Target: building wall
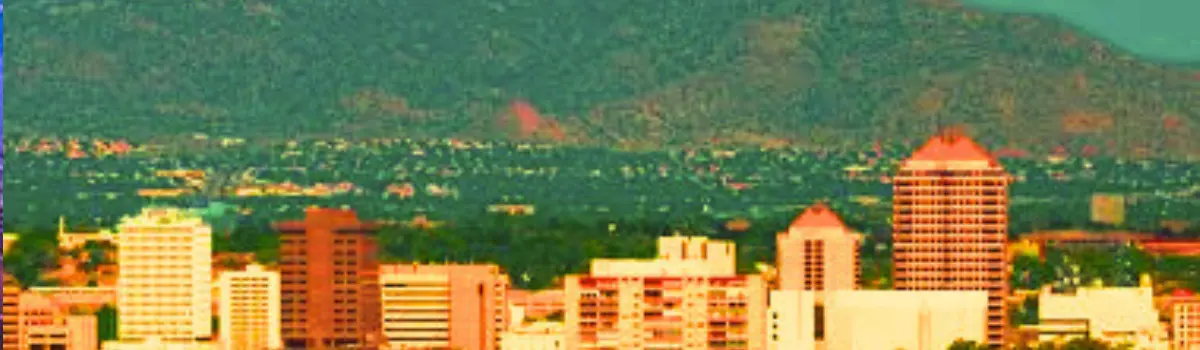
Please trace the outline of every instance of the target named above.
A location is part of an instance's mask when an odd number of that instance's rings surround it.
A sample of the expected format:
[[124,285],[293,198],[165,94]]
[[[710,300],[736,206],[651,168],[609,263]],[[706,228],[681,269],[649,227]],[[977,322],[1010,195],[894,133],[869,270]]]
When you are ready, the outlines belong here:
[[537,323],[515,329],[510,329],[503,333],[500,349],[505,350],[561,350],[566,349],[566,343],[562,331],[562,324],[558,323],[550,323]]
[[[951,159],[964,148],[978,148],[968,140],[934,140],[917,152],[924,158],[906,160],[894,180],[893,255],[894,287],[899,290],[985,290],[989,292],[989,343],[995,345],[1003,344],[1008,325],[1007,306],[1004,299],[1008,292],[1008,270],[1006,259],[1008,212],[1008,176],[995,160],[979,159]],[[988,157],[984,150],[969,150],[971,156]],[[931,148],[953,149],[946,152],[925,152]],[[947,159],[935,158],[944,155]]]
[[720,275],[736,275],[736,250],[732,241],[710,240],[706,237],[692,236],[665,236],[659,238],[657,242],[658,248],[658,261],[701,261],[705,271]]
[[21,290],[15,278],[5,273],[3,276],[4,280],[3,291],[3,302],[2,317],[3,329],[2,350],[20,350],[20,339],[22,338],[20,330],[20,300]]
[[280,280],[278,272],[265,270],[262,265],[250,265],[243,271],[229,271],[222,274],[219,279],[220,291],[219,305],[220,325],[220,348],[227,350],[261,350],[282,348],[280,320],[281,319]]
[[72,315],[65,318],[65,327],[68,333],[68,349],[73,350],[77,349],[84,350],[99,349],[98,326],[98,321],[95,315]]
[[568,348],[607,347],[623,349],[639,349],[681,344],[683,349],[707,349],[711,343],[724,343],[724,349],[761,349],[766,347],[766,283],[759,274],[746,276],[704,277],[644,276],[616,277],[567,276],[564,288],[565,308],[564,335]]
[[793,227],[777,236],[777,255],[780,289],[787,290],[857,290],[860,284],[859,259],[859,238],[844,228],[832,228],[828,227],[810,228]]
[[318,349],[355,344],[375,347],[381,342],[380,293],[376,241],[374,235],[377,224],[360,222],[353,211],[313,208],[306,211],[306,217],[301,221],[279,223],[275,227],[281,232],[280,264],[281,278],[281,335],[286,346]]
[[497,265],[429,265],[400,264],[380,266],[382,318],[382,328],[388,344],[393,348],[414,347],[447,347],[467,349],[495,349],[499,345],[501,332],[507,329],[507,302],[505,296],[509,287],[507,277],[503,275]]
[[[1116,343],[1129,342],[1152,348],[1158,346],[1161,327],[1158,320],[1159,316],[1154,306],[1152,287],[1147,286],[1127,288],[1081,288],[1070,294],[1054,294],[1047,288],[1043,290],[1039,299],[1039,320],[1045,324],[1062,324],[1076,319],[1087,325],[1087,332],[1091,338],[1100,339]],[[1054,336],[1046,335],[1043,340],[1053,340]]]
[[768,334],[767,339],[767,350],[811,350],[815,348],[815,326],[817,321],[815,317],[815,292],[811,291],[789,290],[775,290],[770,292],[767,325]]
[[175,208],[146,208],[138,217],[126,217],[118,226],[118,261],[120,272],[117,289],[118,339],[135,341],[152,337],[174,340],[210,339],[212,335],[211,255],[212,251],[211,230],[200,218]]
[[957,339],[984,341],[986,337],[987,293],[983,291],[837,291],[829,293],[826,303],[826,348],[850,350],[905,349],[916,350],[944,350]]
[[1177,302],[1172,307],[1173,311],[1172,320],[1172,334],[1174,341],[1174,349],[1183,350],[1195,350],[1200,349],[1200,299],[1195,299],[1184,302]]
[[[556,313],[560,313],[564,311],[563,300],[563,291],[559,289],[552,290],[532,291],[514,289],[507,292],[509,307],[520,307],[523,311],[524,316],[532,318],[541,318]],[[518,322],[523,320],[517,319],[510,319],[510,321]]]

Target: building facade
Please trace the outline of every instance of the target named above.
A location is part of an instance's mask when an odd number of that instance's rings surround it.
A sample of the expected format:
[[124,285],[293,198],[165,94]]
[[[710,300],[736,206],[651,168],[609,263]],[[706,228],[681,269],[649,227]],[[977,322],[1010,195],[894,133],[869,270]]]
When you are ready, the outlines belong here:
[[501,333],[507,328],[507,303],[505,295],[509,287],[508,279],[497,265],[434,265],[397,264],[380,266],[382,328],[389,349],[419,349],[446,348],[476,350],[494,350],[499,346]]
[[1172,316],[1171,320],[1173,344],[1173,349],[1184,350],[1200,350],[1200,298],[1192,297],[1187,300],[1182,300],[1174,302],[1171,306]]
[[816,204],[806,210],[793,221],[787,230],[777,235],[777,267],[779,275],[779,287],[783,290],[800,290],[817,291],[858,289],[861,283],[859,256],[860,252],[861,236],[850,230],[834,212],[823,204]]
[[548,322],[538,322],[513,328],[507,330],[501,334],[501,350],[563,350],[567,349],[565,340],[563,336],[563,328],[561,323]]
[[303,220],[278,223],[275,228],[281,233],[280,261],[281,283],[281,335],[286,348],[324,349],[349,346],[371,349],[377,349],[382,341],[380,310],[379,268],[375,233],[378,224],[360,222],[352,210],[309,208]]
[[1155,307],[1152,287],[1148,283],[1141,287],[1118,287],[1080,288],[1070,293],[1053,293],[1049,287],[1044,287],[1038,300],[1039,324],[1039,340],[1047,342],[1064,342],[1074,338],[1084,337],[1101,340],[1115,344],[1129,343],[1134,345],[1139,349],[1166,349],[1166,335],[1159,322],[1159,314]]
[[849,350],[908,349],[915,350],[943,350],[958,339],[981,342],[986,340],[988,299],[987,291],[862,291],[831,291],[826,303],[827,315],[825,348]]
[[799,290],[772,290],[770,295],[767,324],[768,322],[767,350],[811,350],[816,348],[816,326],[818,322],[824,324],[824,320],[818,320],[816,316],[816,295],[820,292]]
[[20,338],[22,338],[20,330],[20,303],[21,287],[15,278],[5,272],[3,275],[3,298],[2,319],[3,327],[2,350],[21,350]]
[[282,348],[281,327],[280,277],[278,272],[265,270],[261,265],[251,264],[243,271],[228,271],[219,276],[220,294],[219,308],[220,322],[220,348],[227,350],[270,350]]
[[116,298],[118,314],[118,337],[121,341],[136,342],[154,338],[169,342],[210,341],[212,336],[211,256],[212,252],[211,228],[199,218],[181,209],[156,207],[144,209],[139,216],[124,218],[118,226],[118,263],[120,271]]
[[967,137],[954,132],[945,132],[932,138],[901,164],[899,172],[893,180],[894,199],[893,222],[893,269],[894,287],[899,290],[959,291],[982,290],[989,292],[988,334],[987,343],[1002,346],[1008,326],[1008,315],[1005,301],[1008,291],[1008,270],[1005,251],[1008,237],[1008,187],[1010,179],[1001,165],[983,148]]
[[[760,275],[734,275],[733,243],[692,238],[662,237],[659,249],[668,248],[666,252],[660,251],[660,258],[652,260],[618,259],[598,259],[593,261],[591,275],[570,275],[564,282],[564,336],[568,349],[641,349],[671,347],[678,349],[765,349],[767,288],[766,283]],[[682,248],[673,254],[669,247],[683,247],[692,244],[701,248]]]

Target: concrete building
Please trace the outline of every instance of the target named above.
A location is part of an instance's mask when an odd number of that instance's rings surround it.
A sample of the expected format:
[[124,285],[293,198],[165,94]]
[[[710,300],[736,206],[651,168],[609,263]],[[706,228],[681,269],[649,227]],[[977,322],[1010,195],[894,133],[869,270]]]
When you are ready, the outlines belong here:
[[447,348],[477,350],[491,350],[499,346],[501,333],[507,328],[507,302],[505,296],[509,286],[508,279],[497,265],[433,265],[398,264],[380,266],[380,273],[382,316],[382,328],[389,349],[418,349]]
[[[5,318],[4,340],[6,345],[13,349],[97,349],[96,318],[92,315],[67,315],[68,308],[51,298],[35,293],[26,291],[17,295],[11,296],[16,309],[15,314],[10,315],[6,313]],[[5,296],[6,304],[10,302],[9,296]]]
[[767,350],[811,350],[816,348],[816,327],[818,323],[824,324],[824,320],[818,320],[817,316],[815,299],[817,294],[822,292],[802,290],[775,290],[770,292],[770,305],[767,312],[768,316],[768,322]]
[[1038,301],[1040,323],[1037,327],[1040,341],[1064,341],[1078,337],[1088,337],[1101,340],[1115,344],[1130,343],[1141,349],[1166,349],[1165,333],[1159,322],[1159,313],[1155,308],[1152,287],[1147,284],[1141,287],[1090,287],[1080,288],[1071,293],[1054,294],[1048,287],[1043,289]]
[[30,287],[27,291],[50,298],[67,308],[81,308],[93,310],[97,309],[106,305],[116,305],[116,291],[114,287],[72,287],[38,286],[40,287]]
[[112,341],[103,343],[102,349],[105,350],[217,350],[216,344],[210,341],[167,341],[157,337],[153,337],[132,341]]
[[1200,298],[1193,295],[1183,298],[1179,298],[1171,303],[1170,308],[1171,312],[1172,344],[1172,349],[1183,350],[1200,350]]
[[[779,285],[781,290],[802,290],[817,291],[858,289],[861,284],[860,264],[859,260],[861,236],[850,230],[834,212],[823,204],[816,204],[806,210],[793,221],[786,231],[777,234],[777,267],[779,275]],[[821,300],[823,293],[817,293],[817,298]]]
[[3,327],[2,350],[21,350],[20,338],[22,338],[20,330],[20,303],[21,287],[15,278],[5,272],[3,275],[3,298],[2,319]]
[[825,345],[826,349],[853,350],[903,349],[916,350],[944,350],[957,339],[982,342],[986,339],[988,295],[985,291],[836,291],[829,293],[826,303],[827,312]]
[[281,326],[280,276],[278,272],[265,270],[261,265],[251,264],[243,271],[229,271],[222,274],[219,279],[220,301],[219,313],[220,317],[220,348],[226,350],[257,350],[282,349]]
[[598,259],[593,261],[591,274],[586,276],[573,275],[566,277],[564,285],[564,333],[568,349],[596,348],[643,349],[669,347],[688,349],[765,349],[767,286],[760,275],[735,275],[734,243],[683,237],[662,237],[659,242],[660,258],[651,260],[623,259]]
[[[507,294],[509,308],[520,307],[522,310],[524,317],[537,319],[546,317],[555,314],[560,314],[564,311],[563,298],[563,291],[560,289],[533,291],[514,289],[510,289]],[[510,319],[510,321],[523,321],[519,319],[514,320]]]
[[380,310],[379,265],[376,257],[377,245],[374,235],[378,224],[360,222],[354,212],[349,210],[309,208],[303,220],[278,223],[275,228],[281,233],[280,261],[281,283],[281,335],[286,348],[328,349],[333,347],[356,346],[377,349],[382,340]]
[[209,341],[212,337],[211,274],[212,235],[210,227],[199,218],[179,209],[155,207],[144,209],[139,216],[125,218],[118,224],[118,261],[120,272],[116,298],[118,314],[118,339],[122,342],[139,343],[151,338],[171,342]]
[[501,334],[501,344],[500,349],[505,350],[562,350],[566,349],[566,342],[563,333],[563,324],[554,322],[536,322],[528,325],[520,325],[509,329]]
[[955,291],[984,290],[989,292],[988,335],[986,343],[999,346],[1003,344],[1008,326],[1008,316],[1005,298],[1008,293],[1008,269],[1005,250],[1008,236],[1008,186],[1011,180],[1001,165],[987,151],[970,139],[951,130],[932,138],[901,164],[899,172],[893,180],[894,197],[893,202],[893,269],[894,287],[899,290]]

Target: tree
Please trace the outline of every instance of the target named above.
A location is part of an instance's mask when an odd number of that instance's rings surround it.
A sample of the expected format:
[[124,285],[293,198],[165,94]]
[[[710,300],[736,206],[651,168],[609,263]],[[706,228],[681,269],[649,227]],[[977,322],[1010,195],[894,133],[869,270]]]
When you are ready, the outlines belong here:
[[948,350],[985,350],[990,348],[987,345],[981,344],[975,341],[970,341],[959,339],[953,342],[948,348]]

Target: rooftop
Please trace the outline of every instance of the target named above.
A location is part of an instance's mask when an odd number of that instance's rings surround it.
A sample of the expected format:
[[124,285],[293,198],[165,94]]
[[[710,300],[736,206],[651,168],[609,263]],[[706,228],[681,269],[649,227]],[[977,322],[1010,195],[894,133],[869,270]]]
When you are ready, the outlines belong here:
[[907,161],[944,162],[986,162],[990,165],[997,166],[999,165],[994,156],[987,150],[969,137],[960,132],[950,129],[932,137],[923,145],[917,149]]
[[836,213],[823,203],[818,203],[808,208],[793,220],[789,227],[792,228],[842,228],[846,227],[844,223]]

